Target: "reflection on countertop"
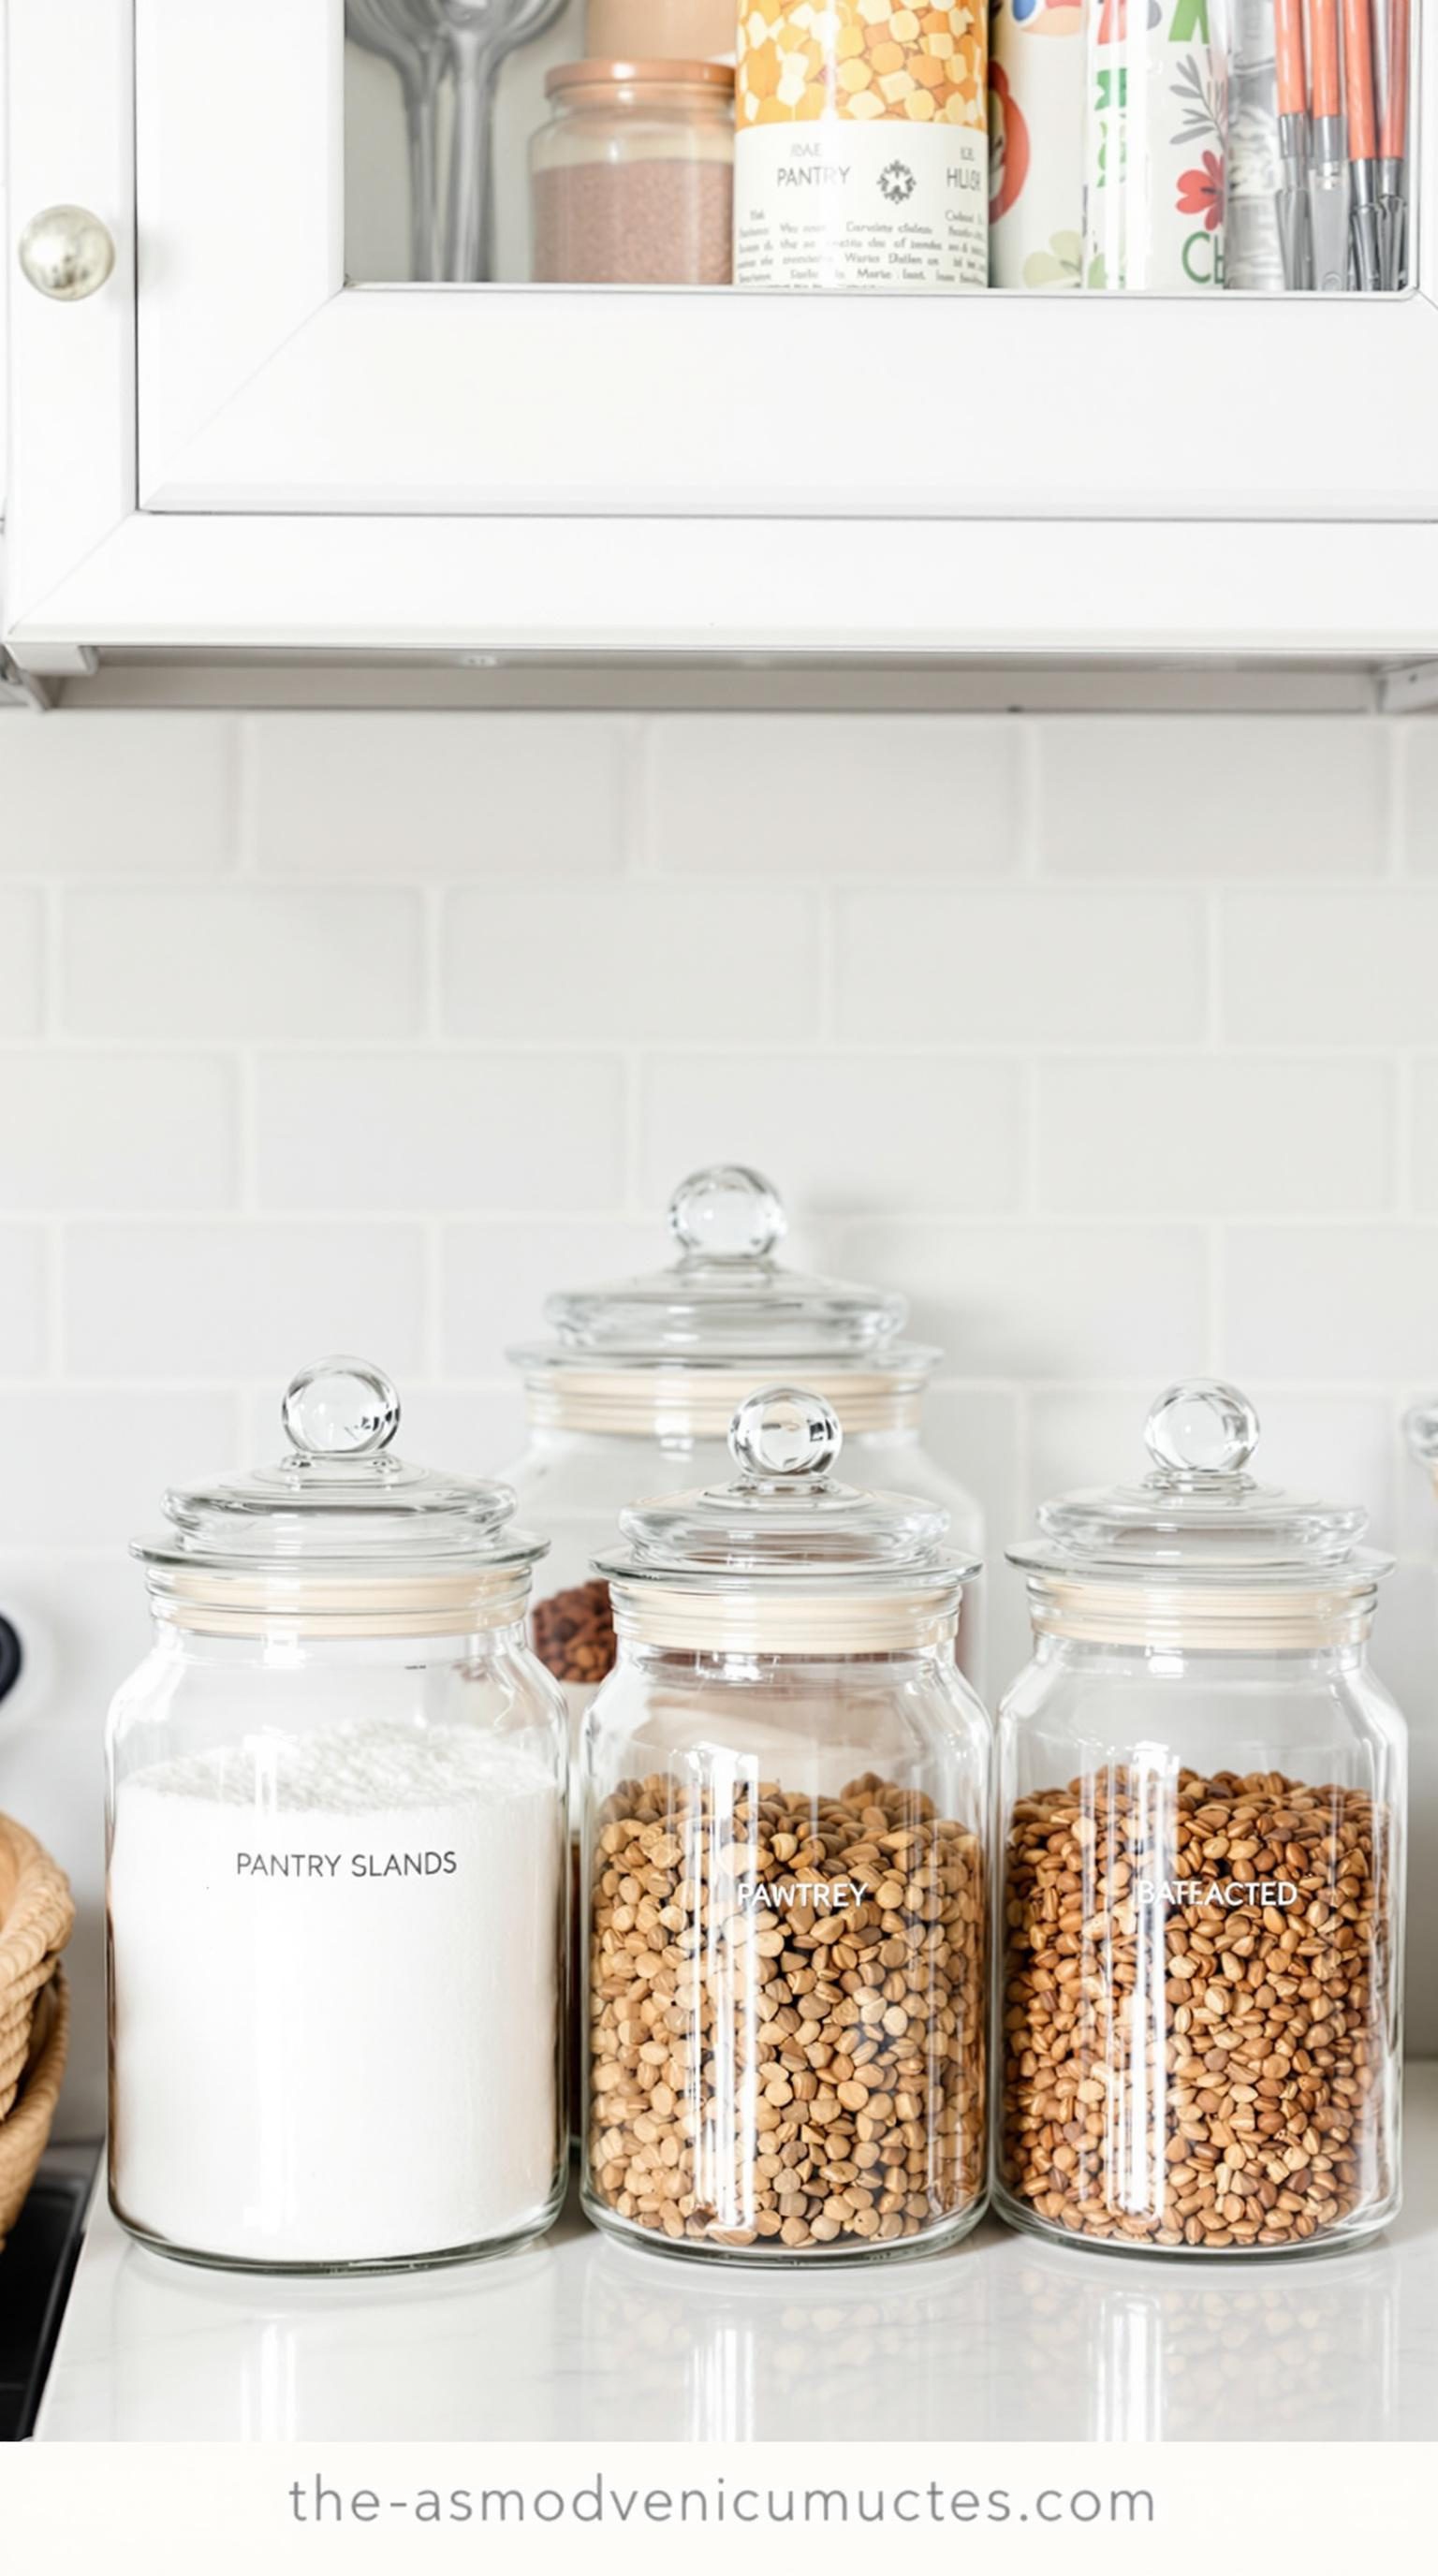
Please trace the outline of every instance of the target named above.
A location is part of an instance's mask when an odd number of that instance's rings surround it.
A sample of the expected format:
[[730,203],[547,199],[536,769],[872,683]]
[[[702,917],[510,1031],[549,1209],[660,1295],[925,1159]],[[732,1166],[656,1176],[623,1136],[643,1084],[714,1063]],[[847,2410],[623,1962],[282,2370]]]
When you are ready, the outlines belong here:
[[988,2224],[951,2254],[889,2268],[769,2275],[665,2260],[600,2239],[572,2209],[545,2243],[484,2265],[380,2281],[296,2283],[208,2273],[165,2262],[130,2244],[103,2209],[95,2214],[39,2426],[39,2439],[782,2439],[1358,2440],[1430,2437],[1438,2412],[1438,2066],[1409,2072],[1408,2206],[1394,2229],[1367,2250],[1325,2258],[1167,2263],[1052,2247]]

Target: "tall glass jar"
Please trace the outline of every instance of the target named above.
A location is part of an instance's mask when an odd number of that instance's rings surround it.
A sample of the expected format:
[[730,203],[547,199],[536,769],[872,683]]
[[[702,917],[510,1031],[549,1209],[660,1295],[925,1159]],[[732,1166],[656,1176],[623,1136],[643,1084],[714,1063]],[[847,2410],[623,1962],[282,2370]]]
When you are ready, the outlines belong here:
[[126,2228],[161,2252],[223,2267],[310,2272],[401,2269],[487,2253],[543,2230],[556,2214],[564,2180],[563,2022],[567,1726],[559,1692],[528,1649],[529,1572],[543,1545],[512,1528],[506,1490],[405,1465],[390,1449],[400,1405],[384,1375],[363,1361],[333,1359],[301,1374],[284,1399],[290,1448],[274,1467],[166,1496],[167,1532],[136,1546],[147,1573],[156,1642],[115,1700],[108,1725],[112,2204]]
[[[552,1543],[552,1559],[534,1613],[535,1650],[564,1688],[574,1731],[616,1656],[607,1585],[591,1568],[626,1507],[637,1498],[711,1481],[728,1471],[727,1432],[736,1407],[758,1382],[783,1374],[817,1388],[841,1414],[848,1454],[865,1481],[922,1496],[944,1509],[961,1555],[981,1558],[984,1529],[979,1505],[922,1447],[920,1405],[939,1353],[903,1340],[906,1302],[885,1290],[796,1272],[776,1258],[788,1221],[774,1185],[749,1167],[721,1164],[698,1171],[680,1183],[669,1203],[668,1224],[679,1258],[655,1273],[551,1295],[544,1310],[557,1338],[510,1353],[523,1376],[530,1435],[525,1452],[503,1470],[524,1514]],[[970,1680],[983,1689],[982,1587],[964,1595],[957,1652]]]
[[1162,1395],[1147,1420],[1153,1471],[1141,1485],[1076,1493],[1040,1511],[1041,1537],[1012,1555],[1028,1576],[1036,1652],[1003,1704],[1000,1717],[1001,1943],[996,2061],[999,2210],[1038,2233],[1111,2249],[1268,2255],[1337,2246],[1375,2233],[1398,2208],[1401,1960],[1405,1823],[1405,1727],[1366,1658],[1378,1583],[1391,1561],[1359,1545],[1366,1514],[1261,1485],[1247,1472],[1259,1426],[1244,1396],[1214,1381],[1192,1381]]
[[533,273],[537,283],[727,286],[732,274],[734,118],[732,68],[706,60],[643,60],[588,60],[557,65],[545,78],[550,117],[531,145]]
[[946,1550],[944,1515],[914,1497],[865,1493],[836,1480],[840,1425],[822,1397],[779,1387],[748,1399],[731,1428],[738,1482],[638,1507],[622,1516],[626,1548],[601,1564],[613,1592],[620,1661],[587,1716],[582,1762],[587,2084],[583,2198],[592,2218],[621,2237],[691,2256],[809,2265],[936,2249],[968,2232],[985,2200],[988,1720],[951,1655],[961,1582],[973,1569]]

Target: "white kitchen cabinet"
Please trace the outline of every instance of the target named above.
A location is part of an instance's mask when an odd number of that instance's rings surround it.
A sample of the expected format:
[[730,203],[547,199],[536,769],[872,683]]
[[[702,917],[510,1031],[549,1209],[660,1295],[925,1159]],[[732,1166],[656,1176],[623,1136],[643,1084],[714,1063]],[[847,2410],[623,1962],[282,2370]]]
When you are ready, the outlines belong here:
[[[347,285],[344,266],[343,0],[9,0],[10,486],[4,582],[6,645],[22,671],[82,669],[92,653],[861,658],[1339,661],[1390,671],[1394,699],[1426,689],[1402,668],[1438,656],[1438,45],[1421,48],[1416,85],[1416,289],[1399,298],[869,296]],[[52,303],[14,275],[17,238],[36,209],[64,200],[93,208],[115,240],[114,274],[85,302]]]

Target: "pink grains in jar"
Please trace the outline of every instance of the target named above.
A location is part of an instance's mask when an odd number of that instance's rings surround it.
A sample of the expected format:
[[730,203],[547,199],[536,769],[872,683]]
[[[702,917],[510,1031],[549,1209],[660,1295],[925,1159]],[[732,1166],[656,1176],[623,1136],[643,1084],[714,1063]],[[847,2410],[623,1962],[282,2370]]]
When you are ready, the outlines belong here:
[[531,144],[534,279],[540,283],[726,285],[732,277],[733,71],[728,66],[700,61],[582,61],[553,68],[545,80],[552,113]]

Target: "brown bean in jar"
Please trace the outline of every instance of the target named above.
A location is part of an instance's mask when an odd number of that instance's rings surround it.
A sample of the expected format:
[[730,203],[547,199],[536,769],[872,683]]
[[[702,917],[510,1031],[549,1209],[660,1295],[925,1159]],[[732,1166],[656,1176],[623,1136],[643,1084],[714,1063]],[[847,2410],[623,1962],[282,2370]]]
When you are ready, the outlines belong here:
[[1165,1390],[1147,1418],[1151,1472],[1140,1481],[1063,1495],[1041,1507],[1039,1535],[1012,1553],[1027,1574],[1036,1650],[1000,1709],[1000,1812],[1003,1822],[996,2201],[1019,2226],[1103,2250],[1242,2258],[1325,2250],[1377,2233],[1399,2207],[1402,1925],[1407,1730],[1368,1660],[1367,1641],[1388,1559],[1362,1544],[1364,1510],[1262,1482],[1250,1469],[1259,1423],[1245,1396],[1219,1381],[1191,1380]]
[[1390,2196],[1385,2129],[1385,1999],[1391,1973],[1390,1817],[1362,1790],[1307,1785],[1274,1772],[1165,1780],[1118,1764],[1022,1799],[1013,1810],[1006,1848],[999,2162],[1006,2188],[1038,2217],[1084,2238],[1190,2250],[1279,2249],[1309,2242]]
[[920,1497],[863,1491],[834,1476],[840,1426],[821,1397],[772,1387],[741,1405],[730,1432],[739,1480],[634,1506],[621,1520],[627,1550],[599,1561],[613,1594],[619,1660],[591,1706],[582,1744],[588,2065],[583,2200],[595,2222],[633,2240],[700,2258],[812,2264],[930,2251],[964,2236],[982,2214],[986,2191],[988,1720],[951,1654],[962,1583],[973,1567],[948,1551],[946,1516]]
[[725,1804],[666,1773],[623,1784],[601,1811],[591,1871],[589,2161],[594,2189],[617,2218],[669,2240],[801,2252],[899,2246],[975,2206],[984,2190],[985,1895],[982,1846],[975,1830],[936,1816],[930,1798],[866,1774],[825,1799],[767,1782]]

